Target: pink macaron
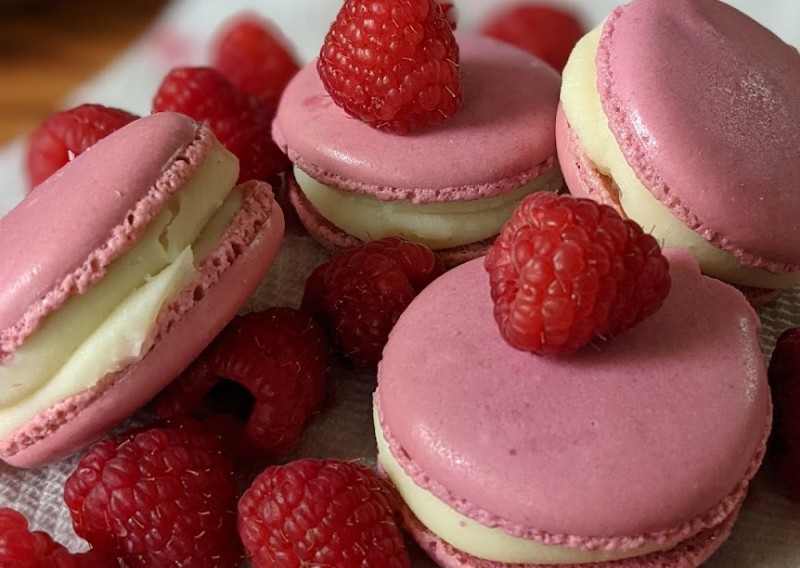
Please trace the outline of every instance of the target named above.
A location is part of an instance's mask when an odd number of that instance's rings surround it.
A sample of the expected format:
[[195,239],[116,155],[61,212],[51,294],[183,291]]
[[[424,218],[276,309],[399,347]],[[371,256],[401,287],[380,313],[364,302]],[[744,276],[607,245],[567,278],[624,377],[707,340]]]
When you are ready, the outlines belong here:
[[455,117],[403,136],[378,130],[352,117],[334,103],[320,80],[314,60],[299,72],[284,91],[273,125],[273,138],[295,165],[295,177],[289,181],[291,200],[308,232],[329,250],[340,250],[368,240],[394,235],[421,242],[440,252],[451,265],[483,253],[524,195],[533,191],[559,189],[563,182],[557,168],[554,123],[561,77],[549,66],[519,49],[485,37],[457,35],[464,102]]
[[0,458],[13,465],[32,468],[59,459],[95,440],[140,408],[188,365],[238,311],[265,274],[279,247],[283,232],[283,216],[267,183],[251,182],[235,187],[239,161],[220,145],[208,127],[177,113],[160,113],[141,118],[105,138],[50,177],[0,220],[0,246],[4,252],[0,265],[0,383]]
[[659,312],[611,341],[566,357],[540,357],[511,348],[502,338],[495,323],[488,276],[480,258],[450,270],[422,292],[400,318],[389,339],[378,372],[378,387],[374,395],[379,465],[405,500],[404,522],[415,539],[439,565],[448,568],[550,568],[555,565],[571,568],[694,568],[710,556],[728,536],[745,497],[749,482],[761,464],[771,423],[771,401],[759,339],[759,319],[739,290],[702,274],[686,250],[667,249],[673,288]]
[[564,72],[560,110],[557,121],[558,155],[570,192],[611,204],[649,230],[666,245],[691,249],[705,273],[741,286],[772,289],[788,288],[800,281],[800,192],[797,188],[800,163],[800,53],[739,10],[717,0],[636,0],[617,8],[577,45]]

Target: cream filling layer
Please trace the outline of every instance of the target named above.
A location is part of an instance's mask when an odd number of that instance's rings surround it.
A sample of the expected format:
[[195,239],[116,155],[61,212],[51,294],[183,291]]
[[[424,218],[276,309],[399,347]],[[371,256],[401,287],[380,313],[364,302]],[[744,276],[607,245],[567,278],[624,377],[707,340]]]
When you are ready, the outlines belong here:
[[0,436],[6,436],[48,407],[97,383],[103,376],[120,369],[150,349],[158,313],[197,275],[197,263],[204,258],[224,233],[241,204],[241,193],[232,189],[239,171],[236,159],[221,146],[217,145],[191,179],[155,218],[135,246],[110,265],[104,278],[85,293],[69,298],[60,309],[48,316],[40,327],[14,354],[12,359],[0,367]]
[[608,561],[639,556],[652,552],[669,549],[677,543],[672,542],[662,543],[650,542],[638,548],[624,551],[608,550],[584,550],[555,545],[548,545],[535,541],[512,536],[500,529],[487,527],[459,513],[432,494],[418,486],[403,470],[391,452],[377,417],[377,412],[373,412],[378,450],[378,462],[397,489],[406,504],[420,522],[433,533],[456,549],[480,559],[509,564],[577,564]]
[[715,247],[680,221],[657,199],[645,188],[627,162],[608,125],[597,88],[596,55],[602,28],[602,23],[579,41],[571,55],[562,75],[561,101],[564,112],[584,151],[600,173],[610,177],[619,189],[620,205],[625,215],[638,223],[664,246],[687,249],[694,255],[704,273],[734,284],[767,288],[789,288],[800,282],[800,272],[774,273],[761,269],[742,265],[734,255]]
[[364,241],[376,240],[388,236],[398,236],[424,244],[435,250],[460,246],[480,241],[498,234],[503,225],[511,216],[515,208],[525,196],[531,193],[544,190],[555,191],[561,187],[562,179],[559,170],[548,171],[521,187],[504,195],[467,201],[414,204],[408,201],[382,201],[366,195],[337,189],[320,183],[295,166],[294,172],[297,183],[309,201],[323,217],[343,231]]

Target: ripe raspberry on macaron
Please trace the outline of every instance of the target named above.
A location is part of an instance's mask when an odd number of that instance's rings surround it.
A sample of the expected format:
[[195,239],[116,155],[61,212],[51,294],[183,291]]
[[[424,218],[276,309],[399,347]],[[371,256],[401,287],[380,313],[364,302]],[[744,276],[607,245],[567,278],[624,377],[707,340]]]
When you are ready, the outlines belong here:
[[536,194],[525,199],[508,222],[485,258],[485,268],[489,272],[495,319],[504,338],[514,347],[542,355],[572,353],[591,341],[610,337],[635,325],[658,310],[670,290],[669,266],[656,240],[633,221],[623,219],[615,209],[588,199],[550,194]]
[[323,84],[334,102],[354,117],[376,128],[401,133],[439,122],[454,115],[461,106],[462,94],[458,68],[459,50],[450,24],[437,0],[411,0],[406,2],[354,0],[346,0],[326,36],[316,66]]
[[530,192],[558,190],[563,183],[556,162],[554,123],[561,77],[550,66],[525,51],[485,36],[454,33],[455,15],[452,5],[431,0],[347,0],[328,32],[318,58],[299,71],[285,88],[273,125],[273,138],[294,164],[294,175],[287,180],[290,200],[307,231],[328,250],[337,251],[392,235],[423,244],[442,254],[446,264],[452,266],[483,254],[521,199]]

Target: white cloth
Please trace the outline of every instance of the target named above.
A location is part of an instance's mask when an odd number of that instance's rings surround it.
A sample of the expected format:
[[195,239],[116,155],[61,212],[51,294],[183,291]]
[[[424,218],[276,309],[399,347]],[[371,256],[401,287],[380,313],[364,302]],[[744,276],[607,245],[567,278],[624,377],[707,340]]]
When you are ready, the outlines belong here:
[[[342,2],[333,0],[174,0],[145,34],[105,70],[72,93],[63,104],[65,108],[83,102],[101,103],[145,114],[161,78],[174,66],[207,64],[208,60],[208,40],[222,19],[247,8],[272,18],[290,39],[302,60],[310,60],[318,51],[323,35]],[[797,568],[800,564],[800,505],[790,503],[781,493],[767,466],[757,478],[732,537],[706,565],[710,568]],[[335,371],[331,381],[333,391],[328,408],[311,424],[295,456],[372,458],[375,452],[370,411],[374,378]],[[13,506],[27,515],[36,529],[46,530],[76,551],[86,545],[75,537],[61,496],[64,480],[75,465],[75,457],[39,470],[23,471],[0,465],[0,506]],[[272,270],[250,304],[256,307],[272,305],[298,305],[305,276],[327,255],[306,236],[289,235]],[[797,47],[800,43],[800,3],[795,0],[729,0]],[[18,141],[0,149],[0,178],[4,181],[0,199],[0,215],[10,209],[25,193],[22,171],[23,141]],[[763,311],[765,354],[769,355],[777,334],[787,327],[800,325],[800,291],[794,291]],[[467,30],[494,8],[515,0],[462,0],[458,2],[460,30]],[[610,0],[561,1],[578,11],[589,25],[596,25],[617,2]],[[414,568],[433,566],[419,551],[414,552]]]

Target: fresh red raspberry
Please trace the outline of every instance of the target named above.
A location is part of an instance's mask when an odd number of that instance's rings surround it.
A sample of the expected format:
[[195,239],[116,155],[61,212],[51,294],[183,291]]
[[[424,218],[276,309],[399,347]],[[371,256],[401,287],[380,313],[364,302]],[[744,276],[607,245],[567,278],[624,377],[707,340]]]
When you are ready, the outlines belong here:
[[439,2],[442,10],[443,15],[450,25],[452,30],[455,31],[457,27],[457,23],[458,17],[456,8],[453,2]]
[[791,498],[800,502],[800,328],[789,328],[780,335],[770,360],[768,372],[774,407],[774,423],[770,446],[775,455],[779,474],[788,488]]
[[130,568],[190,567],[195,568],[239,568],[242,556],[242,547],[236,533],[236,491],[231,464],[223,457],[219,441],[201,432],[198,426],[188,423],[180,426],[156,427],[126,434],[96,443],[80,461],[65,483],[64,499],[70,512],[76,533],[98,549],[116,554]]
[[398,133],[408,132],[453,116],[461,106],[462,96],[460,79],[458,71],[459,51],[451,26],[436,0],[346,0],[325,38],[317,64],[319,75],[332,100],[349,114],[377,128]]
[[343,251],[315,269],[306,282],[301,307],[312,314],[322,325],[334,345],[360,369],[375,369],[390,331],[401,314],[419,292],[445,270],[441,259],[426,246],[395,237],[388,237]]
[[396,523],[394,515],[396,499],[389,487],[368,468],[353,462],[307,459],[265,469],[254,481],[239,501],[239,533],[255,568],[292,568],[300,566],[358,566],[364,568],[402,568],[410,565],[401,532]]
[[271,140],[271,125],[275,110],[273,106],[240,91],[218,70],[208,67],[176,67],[165,76],[153,100],[152,112],[169,111],[180,112],[196,120],[208,122],[220,143],[239,158],[240,165],[239,183],[254,179],[270,181],[290,167],[290,161]]
[[64,547],[54,541],[50,535],[41,531],[30,531],[27,520],[24,515],[10,508],[0,508],[0,568],[115,568],[119,565],[116,560],[96,550],[83,553],[71,553]]
[[273,23],[252,12],[245,12],[237,15],[224,23],[220,27],[212,40],[212,66],[220,71],[241,91],[257,97],[272,107],[277,107],[281,95],[286,85],[299,69],[295,56],[286,47],[285,40]]
[[483,24],[480,33],[507,42],[531,53],[561,72],[566,64],[572,50],[584,34],[585,30],[574,14],[563,9],[545,4],[516,4],[496,14]]
[[502,335],[513,347],[539,354],[572,353],[596,337],[605,338],[628,329],[658,310],[670,289],[669,266],[656,240],[631,220],[624,220],[613,208],[588,200],[542,192],[526,197],[506,224],[485,258],[485,266],[490,275],[491,293],[495,305],[494,313]]
[[[226,445],[240,458],[287,453],[298,443],[308,420],[319,408],[324,397],[328,357],[328,345],[323,331],[308,314],[288,307],[275,307],[236,317],[194,363],[162,393],[156,403],[156,413],[166,418],[190,415],[212,423],[214,428],[222,427],[220,434],[226,438]],[[249,414],[244,424],[242,420],[227,420],[217,415],[231,412]],[[248,391],[243,406],[241,394],[234,387]]]
[[135,120],[138,116],[123,110],[96,104],[84,104],[79,106],[52,114],[39,125],[31,135],[28,141],[26,160],[30,189],[34,188],[67,163],[95,143],[121,127]]

